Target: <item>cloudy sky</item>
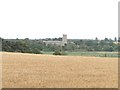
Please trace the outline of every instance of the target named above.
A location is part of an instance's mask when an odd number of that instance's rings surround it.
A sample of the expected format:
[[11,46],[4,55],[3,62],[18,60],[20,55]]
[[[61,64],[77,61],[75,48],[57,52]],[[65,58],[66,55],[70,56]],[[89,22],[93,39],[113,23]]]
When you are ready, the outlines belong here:
[[106,37],[111,38],[117,37],[118,35],[118,1],[120,0],[0,0],[0,37],[5,38],[32,38],[30,39],[48,38],[61,37],[63,33],[64,34],[68,34],[68,38],[89,39],[93,39],[96,37],[101,38],[101,39]]

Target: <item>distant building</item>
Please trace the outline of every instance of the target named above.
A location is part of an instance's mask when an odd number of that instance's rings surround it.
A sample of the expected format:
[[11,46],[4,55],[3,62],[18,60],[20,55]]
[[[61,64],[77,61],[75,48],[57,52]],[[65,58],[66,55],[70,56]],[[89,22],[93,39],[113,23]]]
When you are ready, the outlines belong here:
[[120,42],[116,41],[117,42],[112,42],[115,44],[120,44]]
[[67,35],[65,34],[63,34],[62,41],[51,41],[53,40],[47,41],[43,41],[46,45],[50,44],[54,45],[65,46],[67,43]]

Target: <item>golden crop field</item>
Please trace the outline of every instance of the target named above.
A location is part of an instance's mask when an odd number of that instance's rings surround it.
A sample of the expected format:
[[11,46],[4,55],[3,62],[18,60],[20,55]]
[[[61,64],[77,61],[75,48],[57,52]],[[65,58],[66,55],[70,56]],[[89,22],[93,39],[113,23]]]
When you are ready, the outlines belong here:
[[29,54],[15,53],[11,53],[3,52],[2,55],[2,76],[3,80],[2,85],[3,88],[117,88],[118,86],[118,60],[117,58],[113,58],[93,57],[73,56],[59,56],[47,55]]

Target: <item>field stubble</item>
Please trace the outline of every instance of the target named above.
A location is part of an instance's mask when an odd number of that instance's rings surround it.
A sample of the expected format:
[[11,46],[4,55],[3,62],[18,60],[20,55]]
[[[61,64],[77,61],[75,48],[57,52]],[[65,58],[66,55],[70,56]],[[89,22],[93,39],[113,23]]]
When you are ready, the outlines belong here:
[[118,59],[116,58],[110,58],[96,57],[92,57],[72,56],[63,56],[43,55],[29,54],[15,53],[11,53],[3,52],[2,55],[2,66],[2,76],[3,83],[2,81],[3,88],[117,88],[118,86]]

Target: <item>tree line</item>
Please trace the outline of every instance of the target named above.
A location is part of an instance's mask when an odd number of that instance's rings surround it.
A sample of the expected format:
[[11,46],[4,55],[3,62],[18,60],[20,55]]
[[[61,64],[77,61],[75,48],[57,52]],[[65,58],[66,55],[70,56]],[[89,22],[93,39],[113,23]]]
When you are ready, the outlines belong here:
[[[95,40],[89,39],[68,39],[68,44],[64,46],[53,45],[51,44],[46,45],[43,41],[43,39],[31,39],[27,38],[23,39],[6,39],[0,38],[0,40],[1,44],[0,44],[2,48],[2,51],[11,52],[16,52],[29,53],[42,54],[42,51],[72,51],[70,52],[78,51],[82,51],[80,52],[85,51],[107,51],[111,52],[114,51],[118,51],[119,45],[115,43],[113,43],[117,41],[116,39],[114,40],[108,39],[106,38],[102,40],[98,40],[97,37]],[[55,40],[61,40],[61,38],[55,38]],[[50,40],[52,39],[48,39],[46,40]]]

